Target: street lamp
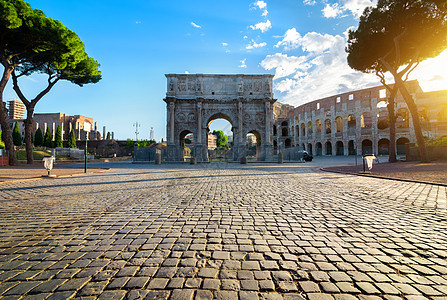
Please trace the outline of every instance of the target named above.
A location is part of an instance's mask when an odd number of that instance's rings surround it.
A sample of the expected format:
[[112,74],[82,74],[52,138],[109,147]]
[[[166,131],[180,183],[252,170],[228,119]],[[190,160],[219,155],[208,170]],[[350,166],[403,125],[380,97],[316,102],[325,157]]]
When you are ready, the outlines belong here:
[[88,132],[86,132],[85,148],[84,155],[84,173],[87,173],[87,146],[88,136]]
[[138,129],[141,125],[137,122],[132,125],[135,127],[136,141],[138,141],[138,137],[139,131]]

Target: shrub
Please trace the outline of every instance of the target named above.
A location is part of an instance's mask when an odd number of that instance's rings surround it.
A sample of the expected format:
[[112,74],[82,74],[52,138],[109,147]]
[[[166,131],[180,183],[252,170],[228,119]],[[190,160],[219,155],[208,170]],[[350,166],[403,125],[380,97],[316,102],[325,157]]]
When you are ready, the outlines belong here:
[[69,134],[68,141],[68,148],[77,148],[75,134],[73,129],[72,129]]
[[49,127],[47,127],[44,137],[44,142],[43,146],[50,148],[54,147],[53,146],[53,144],[51,132]]
[[44,138],[43,133],[40,127],[36,130],[34,138],[34,145],[37,146],[43,146]]
[[63,143],[62,136],[61,127],[62,126],[58,125],[55,136],[54,146],[57,147],[63,147]]
[[13,133],[12,132],[13,144],[16,146],[21,146],[22,144],[22,138],[19,127],[19,123],[17,121],[14,126]]

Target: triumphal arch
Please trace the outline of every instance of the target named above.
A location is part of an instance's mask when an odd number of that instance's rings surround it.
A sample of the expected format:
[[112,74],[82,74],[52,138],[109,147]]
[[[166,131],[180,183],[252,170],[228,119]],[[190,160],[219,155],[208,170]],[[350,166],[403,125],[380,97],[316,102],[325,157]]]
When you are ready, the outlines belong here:
[[233,160],[237,160],[246,155],[247,134],[251,133],[256,136],[257,150],[257,159],[267,161],[273,159],[272,135],[273,121],[273,103],[272,82],[273,75],[222,75],[200,74],[167,74],[167,92],[164,100],[167,104],[167,161],[184,161],[184,145],[185,136],[191,132],[194,136],[194,146],[193,155],[200,161],[208,161],[208,139],[209,125],[213,120],[222,118],[226,120],[232,125],[233,139]]

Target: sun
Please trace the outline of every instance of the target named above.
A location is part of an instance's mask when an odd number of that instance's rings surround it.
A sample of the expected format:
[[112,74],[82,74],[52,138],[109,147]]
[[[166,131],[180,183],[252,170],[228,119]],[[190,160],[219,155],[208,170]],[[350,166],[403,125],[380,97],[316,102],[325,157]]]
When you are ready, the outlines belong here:
[[434,91],[439,90],[447,90],[447,49],[438,56],[434,58],[428,59],[420,63],[420,64],[410,75],[409,79],[417,79],[424,92]]

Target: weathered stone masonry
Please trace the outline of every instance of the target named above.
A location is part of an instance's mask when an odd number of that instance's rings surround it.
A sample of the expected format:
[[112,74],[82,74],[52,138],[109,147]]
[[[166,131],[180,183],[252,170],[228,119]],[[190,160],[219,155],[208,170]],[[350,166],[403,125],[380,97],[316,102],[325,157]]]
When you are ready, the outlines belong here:
[[[280,150],[287,152],[293,151],[298,147],[306,150],[314,155],[346,155],[372,153],[385,155],[389,153],[390,136],[388,122],[388,112],[386,106],[387,94],[382,86],[379,86],[332,96],[307,103],[295,108],[289,105],[275,103],[275,122],[273,130],[275,152]],[[423,92],[417,81],[410,81],[407,86],[415,101],[418,106],[423,134],[426,138],[435,138],[447,136],[447,90],[432,92]],[[405,144],[416,142],[411,115],[400,93],[396,99],[395,111],[397,115],[396,126],[396,146],[398,154],[405,154]]]
[[184,161],[184,139],[187,134],[193,133],[195,138],[194,155],[198,161],[208,161],[207,140],[208,126],[213,120],[221,118],[230,122],[232,126],[233,138],[233,159],[238,160],[246,154],[246,137],[249,132],[257,137],[258,160],[273,160],[272,134],[273,122],[273,104],[277,100],[273,99],[272,86],[273,75],[227,75],[193,74],[167,74],[167,94],[164,100],[167,104],[167,161]]

